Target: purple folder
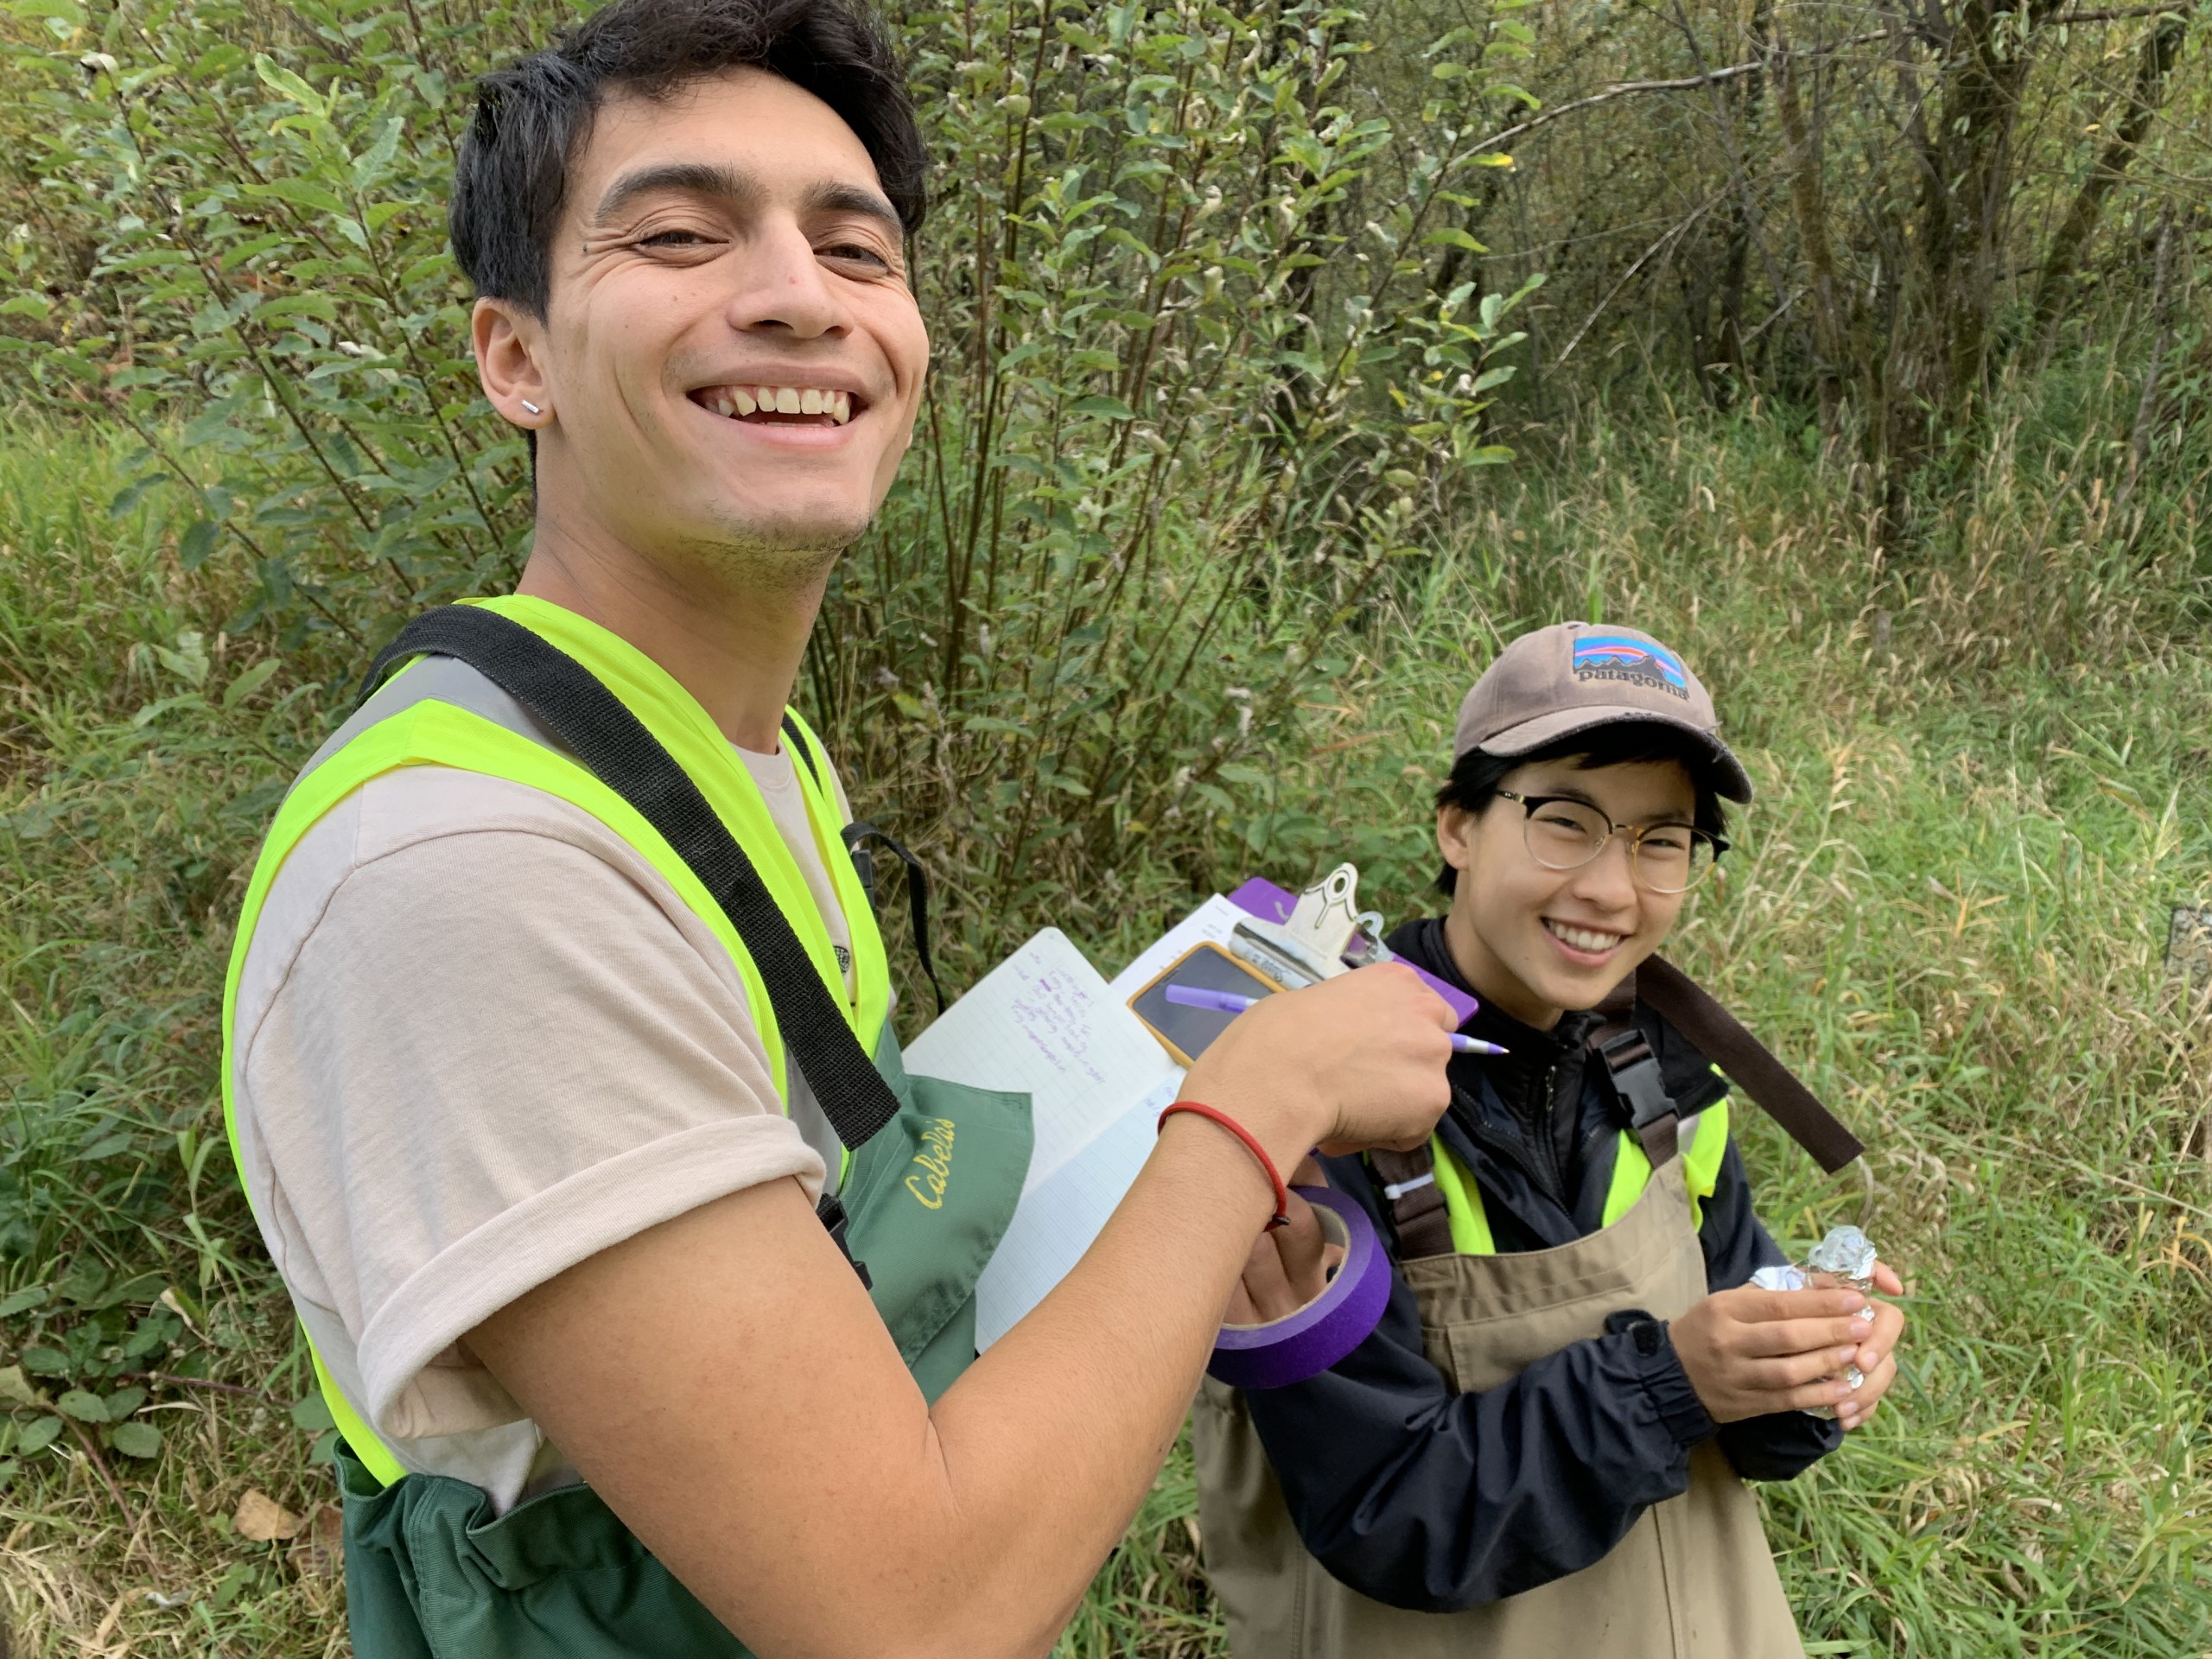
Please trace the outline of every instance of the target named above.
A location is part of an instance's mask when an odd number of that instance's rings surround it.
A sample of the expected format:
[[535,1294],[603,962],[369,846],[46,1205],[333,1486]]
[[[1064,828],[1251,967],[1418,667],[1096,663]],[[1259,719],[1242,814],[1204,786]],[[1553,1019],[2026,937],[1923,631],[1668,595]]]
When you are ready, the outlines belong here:
[[[1259,919],[1278,924],[1288,921],[1295,905],[1295,895],[1268,880],[1255,877],[1248,880],[1227,896],[1230,902]],[[1476,999],[1409,962],[1406,963],[1447,1003],[1462,1026],[1471,1018],[1478,1006]]]

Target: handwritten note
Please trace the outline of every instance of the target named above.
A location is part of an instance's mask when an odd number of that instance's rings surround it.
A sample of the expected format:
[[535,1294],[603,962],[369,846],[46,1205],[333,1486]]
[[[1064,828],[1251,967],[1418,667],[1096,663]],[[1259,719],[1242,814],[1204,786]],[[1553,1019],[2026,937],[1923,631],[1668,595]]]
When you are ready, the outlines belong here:
[[991,1089],[1027,1092],[1032,1096],[1035,1140],[1024,1201],[1086,1148],[1121,1115],[1180,1074],[1169,1056],[1066,937],[1056,928],[1039,932],[974,987],[915,1040],[905,1057],[910,1071]]

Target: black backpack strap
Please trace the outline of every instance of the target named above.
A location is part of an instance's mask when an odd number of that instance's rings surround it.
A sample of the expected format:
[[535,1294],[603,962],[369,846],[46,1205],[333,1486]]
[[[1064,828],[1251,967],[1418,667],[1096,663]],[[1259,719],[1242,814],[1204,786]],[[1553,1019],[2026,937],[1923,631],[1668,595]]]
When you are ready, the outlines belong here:
[[1645,960],[1635,978],[1637,994],[1764,1110],[1831,1175],[1862,1154],[1865,1146],[1808,1088],[1739,1021],[1679,969],[1656,955]]
[[[938,1014],[944,1014],[947,1001],[933,965],[929,918],[930,889],[926,868],[918,857],[886,831],[867,821],[856,821],[844,826],[840,836],[872,906],[878,899],[875,867],[872,851],[865,843],[871,839],[880,841],[906,867],[908,899],[917,957],[932,988]],[[795,715],[787,709],[781,722],[786,742],[805,766],[819,788],[824,781]]]
[[630,709],[588,669],[524,626],[482,607],[448,606],[417,616],[379,653],[364,684],[366,696],[393,662],[420,654],[444,655],[464,661],[523,704],[561,739],[588,770],[634,808],[662,835],[721,907],[758,967],[785,1046],[843,1146],[861,1147],[899,1112],[899,1101],[859,1042],[812,961],[751,862],[689,775]]
[[892,836],[868,821],[856,821],[844,827],[842,837],[873,904],[875,898],[875,872],[873,854],[865,843],[869,840],[880,841],[907,868],[906,887],[914,944],[920,964],[931,986],[938,1014],[944,1014],[947,1001],[933,965],[929,918],[930,889],[927,872],[920,859]]
[[825,781],[794,713],[788,707],[782,715],[781,728],[786,743],[818,788],[824,786]]

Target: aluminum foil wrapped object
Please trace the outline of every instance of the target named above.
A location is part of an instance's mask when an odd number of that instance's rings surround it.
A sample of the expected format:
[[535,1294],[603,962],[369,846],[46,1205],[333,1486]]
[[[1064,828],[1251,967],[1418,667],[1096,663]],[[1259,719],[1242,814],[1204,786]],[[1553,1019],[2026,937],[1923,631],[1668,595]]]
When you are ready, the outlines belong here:
[[1849,1224],[1834,1227],[1808,1255],[1804,1266],[1810,1272],[1834,1275],[1863,1292],[1871,1291],[1877,1254],[1876,1248],[1859,1228]]
[[[1756,1271],[1751,1282],[1758,1287],[1769,1290],[1793,1290],[1816,1287],[1823,1281],[1844,1282],[1864,1294],[1871,1293],[1877,1249],[1860,1228],[1847,1224],[1833,1228],[1807,1256],[1803,1266],[1767,1266]],[[1854,1390],[1864,1383],[1864,1375],[1856,1365],[1846,1364],[1843,1376]],[[1859,1317],[1871,1323],[1874,1310],[1870,1300]],[[1832,1419],[1834,1414],[1831,1408],[1818,1408],[1811,1414]]]

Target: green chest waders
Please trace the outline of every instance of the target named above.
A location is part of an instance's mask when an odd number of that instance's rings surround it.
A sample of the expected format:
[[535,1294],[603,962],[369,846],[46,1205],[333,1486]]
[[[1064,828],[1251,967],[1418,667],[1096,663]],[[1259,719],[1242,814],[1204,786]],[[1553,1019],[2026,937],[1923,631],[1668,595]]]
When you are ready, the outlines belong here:
[[[925,1396],[934,1401],[974,1358],[975,1282],[1009,1221],[1028,1169],[1032,1137],[1028,1097],[906,1076],[885,1017],[889,993],[881,941],[851,862],[841,852],[819,746],[795,717],[786,720],[810,817],[847,918],[857,989],[849,997],[821,918],[755,790],[702,709],[658,667],[607,632],[543,601],[513,598],[432,613],[411,624],[382,660],[431,652],[467,661],[555,734],[560,751],[435,699],[415,702],[346,738],[296,784],[273,827],[246,898],[226,1001],[227,1039],[240,969],[264,898],[285,855],[320,816],[371,777],[404,764],[453,766],[531,784],[590,811],[645,855],[732,954],[774,1073],[796,1066],[847,1149],[838,1201],[824,1201],[823,1217],[863,1271],[877,1308]],[[632,1656],[744,1656],[748,1650],[656,1560],[588,1486],[557,1488],[494,1516],[486,1493],[460,1479],[406,1471],[331,1382],[317,1366],[344,1440],[339,1454],[349,1613],[356,1659],[632,1659]],[[225,1099],[237,1155],[232,1057],[226,1053]]]
[[[457,1478],[414,1474],[385,1487],[341,1448],[346,1576],[355,1659],[726,1659],[750,1651],[664,1568],[588,1486],[551,1491],[495,1517],[485,1492]],[[924,1077],[906,1079],[888,1033],[877,1058],[905,1103],[897,1118],[855,1154],[847,1181],[852,1255],[868,1265],[877,1306],[925,1394],[935,1399],[974,1357],[974,1281],[1002,1232],[1026,1176],[1031,1145],[1027,1100]]]

